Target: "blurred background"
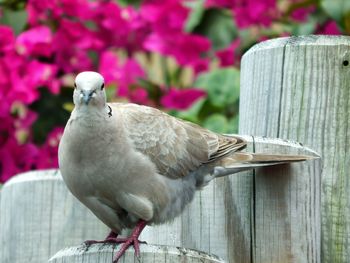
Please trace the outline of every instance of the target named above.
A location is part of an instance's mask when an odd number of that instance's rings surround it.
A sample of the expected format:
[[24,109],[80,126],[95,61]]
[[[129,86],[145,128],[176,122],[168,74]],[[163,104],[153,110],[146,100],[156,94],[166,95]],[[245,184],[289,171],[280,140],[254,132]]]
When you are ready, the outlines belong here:
[[117,1],[63,0],[0,0],[0,183],[4,182],[17,173],[33,169],[57,168],[57,147],[65,124],[73,108],[72,100],[73,82],[76,73],[87,70],[99,71],[105,78],[108,100],[130,102],[157,107],[173,115],[199,124],[219,133],[236,133],[238,128],[239,80],[240,60],[245,51],[258,42],[273,38],[294,35],[319,34],[346,35],[350,33],[350,1],[334,0],[197,0],[190,1],[160,0],[121,0]]

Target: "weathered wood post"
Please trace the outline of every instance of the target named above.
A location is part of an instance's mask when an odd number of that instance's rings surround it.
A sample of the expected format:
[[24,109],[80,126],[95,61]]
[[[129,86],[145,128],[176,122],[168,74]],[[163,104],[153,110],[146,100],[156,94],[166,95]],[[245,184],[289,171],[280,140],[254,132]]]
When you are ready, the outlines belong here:
[[48,259],[59,250],[67,246],[77,245],[88,239],[103,239],[109,230],[87,209],[70,194],[65,186],[61,177],[57,170],[47,170],[43,171],[35,171],[18,175],[14,177],[5,184],[1,190],[0,209],[0,263],[26,263],[30,262],[37,263],[47,262]]
[[[322,191],[321,197],[322,203],[320,212],[312,209],[318,202],[318,196],[311,191],[306,197],[309,201],[305,204],[296,203],[292,205],[274,198],[274,187],[281,184],[272,180],[265,174],[256,173],[254,185],[256,191],[254,199],[255,212],[254,235],[254,262],[309,262],[320,261],[320,247],[322,246],[322,262],[349,262],[350,248],[350,176],[348,167],[350,163],[350,45],[350,38],[343,36],[306,36],[275,39],[260,43],[249,50],[242,59],[240,110],[240,133],[286,138],[302,142],[318,152],[322,157],[323,164]],[[292,198],[300,196],[300,190],[305,188],[304,181],[309,179],[311,184],[318,184],[317,178],[292,179],[284,188]],[[307,228],[281,229],[282,218],[287,214],[289,219],[299,221],[302,225],[305,221],[314,222],[314,225],[306,224]],[[293,251],[304,253],[305,259],[301,261]],[[282,239],[291,237],[294,242],[287,244]],[[288,256],[288,251],[292,251],[288,261],[280,260]],[[316,230],[322,224],[321,236]],[[281,246],[270,245],[281,242]],[[317,240],[322,237],[321,245]],[[279,220],[274,220],[278,216]]]
[[[223,263],[225,262],[215,256],[209,255],[205,253],[189,249],[164,246],[159,246],[140,244],[140,250],[141,254],[139,259],[135,257],[133,249],[128,249],[123,257],[120,261],[124,263],[177,263],[181,262],[202,263]],[[118,248],[116,245],[110,244],[95,244],[88,247],[82,246],[67,248],[60,251],[48,261],[51,263],[82,263],[80,262],[89,263],[111,263],[114,256]]]

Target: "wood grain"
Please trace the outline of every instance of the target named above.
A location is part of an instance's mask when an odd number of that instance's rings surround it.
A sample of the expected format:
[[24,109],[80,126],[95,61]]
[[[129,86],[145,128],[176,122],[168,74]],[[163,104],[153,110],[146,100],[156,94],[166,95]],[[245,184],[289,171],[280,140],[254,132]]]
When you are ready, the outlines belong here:
[[[133,248],[129,248],[120,260],[120,263],[179,263],[183,262],[190,263],[223,263],[224,261],[215,256],[212,256],[202,252],[183,248],[179,248],[164,246],[157,246],[142,244],[140,246],[141,257],[138,259],[134,256],[134,252]],[[118,249],[118,245],[108,244],[95,244],[90,246],[80,245],[82,246],[66,248],[60,251],[49,260],[50,263],[97,263],[95,262],[104,263],[111,263],[114,256]]]
[[14,177],[5,184],[1,190],[0,213],[0,259],[1,263],[26,263],[31,262],[36,263],[47,262],[48,259],[59,250],[67,246],[77,245],[88,239],[102,239],[107,235],[109,230],[86,208],[71,195],[64,184],[62,178],[57,170],[47,170],[43,171],[36,171],[22,174]]
[[[349,147],[350,143],[350,66],[346,61],[350,62],[350,38],[343,36],[306,36],[275,39],[264,42],[255,46],[246,53],[242,60],[240,108],[240,133],[283,138],[299,141],[318,152],[322,156],[323,164],[323,173],[321,185],[321,210],[316,216],[320,216],[321,222],[321,235],[311,234],[305,237],[307,241],[301,249],[309,251],[303,261],[310,262],[319,261],[322,256],[322,262],[348,262],[350,253],[350,197],[348,193],[350,185],[350,175],[347,167],[350,163]],[[256,249],[254,262],[258,262],[274,250],[267,242]],[[291,190],[291,197],[299,193],[299,189],[303,189],[304,183],[296,181]],[[265,207],[270,205],[263,198],[260,205]],[[298,231],[304,233],[310,231],[309,227]],[[320,247],[317,246],[319,235],[322,239]],[[292,257],[289,262],[299,262]],[[313,208],[311,202],[306,209]],[[309,218],[315,216],[310,211]],[[256,184],[262,184],[256,180]],[[318,256],[321,249],[321,256]]]

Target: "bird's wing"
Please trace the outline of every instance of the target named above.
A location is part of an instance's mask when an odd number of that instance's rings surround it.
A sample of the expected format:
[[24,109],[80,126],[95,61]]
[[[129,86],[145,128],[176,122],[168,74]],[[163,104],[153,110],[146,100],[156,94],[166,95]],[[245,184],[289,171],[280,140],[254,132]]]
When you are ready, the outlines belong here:
[[144,106],[133,104],[111,103],[111,107],[116,109],[122,116],[124,128],[127,133],[129,138],[136,149],[149,157],[156,166],[160,174],[173,178],[178,178],[184,176],[198,168],[202,164],[214,161],[229,153],[246,147],[246,142],[239,137],[233,136],[225,136],[214,133],[195,124],[178,119],[156,109]]

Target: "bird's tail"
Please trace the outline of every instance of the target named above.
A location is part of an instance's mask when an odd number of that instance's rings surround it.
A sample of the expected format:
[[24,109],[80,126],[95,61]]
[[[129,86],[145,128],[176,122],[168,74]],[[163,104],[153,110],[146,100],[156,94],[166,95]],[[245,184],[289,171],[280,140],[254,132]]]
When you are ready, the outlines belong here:
[[294,162],[298,162],[315,159],[320,157],[315,156],[301,155],[291,155],[277,154],[251,153],[237,152],[232,155],[226,157],[219,160],[215,163],[214,174],[215,177],[219,177],[243,171],[261,167],[270,166]]

